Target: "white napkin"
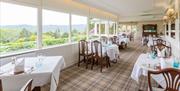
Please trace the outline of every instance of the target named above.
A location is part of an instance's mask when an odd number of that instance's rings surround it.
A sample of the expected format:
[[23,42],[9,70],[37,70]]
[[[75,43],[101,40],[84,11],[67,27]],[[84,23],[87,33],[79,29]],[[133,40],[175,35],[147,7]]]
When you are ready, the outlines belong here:
[[18,62],[15,63],[14,72],[14,73],[23,72],[24,70],[25,59],[23,58],[24,59],[19,59]]

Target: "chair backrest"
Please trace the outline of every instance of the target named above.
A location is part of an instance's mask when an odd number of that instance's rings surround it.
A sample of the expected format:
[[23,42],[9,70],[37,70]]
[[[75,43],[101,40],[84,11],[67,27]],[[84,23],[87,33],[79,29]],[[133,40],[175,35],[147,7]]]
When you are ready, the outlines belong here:
[[166,86],[165,91],[179,91],[180,87],[180,70],[172,68],[165,68],[167,69],[163,69],[158,71],[148,71],[148,80],[149,90],[152,91],[153,91],[152,88],[151,81],[151,77],[152,73],[154,75],[162,74],[165,80]]
[[112,38],[112,42],[113,44],[117,44],[118,37],[117,36],[113,36]]
[[167,48],[167,52],[169,53],[166,53],[166,57],[170,57],[172,54],[172,50],[171,46],[168,46],[164,44],[157,44],[159,45],[154,45],[151,47],[151,51],[156,52],[157,52],[157,48],[160,46],[165,46],[163,47]]
[[91,43],[91,47],[92,53],[93,53],[95,57],[102,57],[102,43],[100,41],[96,40]]
[[153,45],[159,45],[163,44],[166,45],[166,41],[162,39],[156,39],[158,40],[153,40]]
[[165,54],[168,56],[171,56],[172,54],[172,50],[171,46],[166,46],[167,49],[169,53],[167,54],[169,55]]
[[0,91],[3,91],[2,82],[1,78],[0,81]]
[[21,89],[20,91],[32,91],[32,81],[34,80],[30,79]]
[[108,38],[105,36],[101,36],[100,39],[101,42],[107,43],[108,42]]
[[85,40],[80,40],[79,43],[79,55],[83,54],[82,55],[89,53],[88,52],[88,42]]

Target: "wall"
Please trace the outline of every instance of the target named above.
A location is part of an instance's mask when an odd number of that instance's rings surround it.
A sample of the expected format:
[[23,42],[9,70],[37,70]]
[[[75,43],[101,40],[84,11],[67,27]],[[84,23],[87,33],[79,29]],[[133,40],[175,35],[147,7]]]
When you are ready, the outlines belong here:
[[[66,66],[67,67],[68,67],[78,62],[78,44],[76,43],[72,44],[67,44],[60,46],[53,47],[49,48],[47,48],[40,50],[36,50],[30,53],[25,54],[16,56],[17,58],[24,57],[29,57],[36,56],[36,54],[40,52],[41,53],[46,56],[63,56],[65,60]],[[0,59],[1,63],[1,65],[6,63],[10,62],[12,57],[10,56],[11,57],[2,58]]]

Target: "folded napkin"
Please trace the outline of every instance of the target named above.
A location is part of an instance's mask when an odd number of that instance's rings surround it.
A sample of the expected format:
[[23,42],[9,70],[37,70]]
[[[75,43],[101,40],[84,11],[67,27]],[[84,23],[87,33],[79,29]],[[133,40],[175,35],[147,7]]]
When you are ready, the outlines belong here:
[[25,60],[23,57],[23,59],[19,59],[15,64],[14,71],[15,74],[23,73],[24,72],[24,68]]

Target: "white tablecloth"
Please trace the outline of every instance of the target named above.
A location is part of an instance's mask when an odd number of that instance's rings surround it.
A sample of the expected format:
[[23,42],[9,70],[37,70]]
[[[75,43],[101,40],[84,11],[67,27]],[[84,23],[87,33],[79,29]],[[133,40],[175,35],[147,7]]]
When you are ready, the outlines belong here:
[[[107,53],[107,55],[110,59],[112,61],[119,58],[120,53],[119,50],[118,46],[115,44],[108,44],[102,43],[102,54],[104,57]],[[91,52],[91,45],[88,46],[90,47],[88,47],[90,52]],[[93,51],[95,51],[95,49],[93,46]],[[100,51],[100,47],[97,49],[99,49],[99,53]],[[100,53],[98,54],[100,55]]]
[[38,61],[39,63],[39,59],[37,57],[33,57],[25,58],[25,69],[31,69],[29,68],[34,67],[34,70],[32,72],[22,73],[24,74],[15,75],[11,74],[14,66],[12,63],[7,64],[1,67],[1,69],[6,69],[6,71],[8,70],[10,71],[4,74],[0,75],[0,79],[2,79],[3,87],[3,91],[19,91],[22,86],[26,84],[25,83],[30,79],[33,79],[33,85],[32,83],[33,88],[37,86],[41,86],[45,85],[51,82],[50,91],[56,91],[57,86],[59,82],[59,78],[61,69],[63,69],[65,66],[64,58],[61,56],[53,56],[51,57],[43,57],[41,61],[40,62],[41,64],[38,68],[37,65]]
[[128,39],[130,38],[119,38],[118,41],[120,45],[122,41],[123,42],[127,44],[128,44],[130,40]]
[[[160,63],[160,59],[156,58],[157,59],[152,59],[147,55],[149,54],[141,54],[138,58],[135,64],[134,63],[134,67],[131,74],[131,78],[138,82],[139,84],[139,79],[141,75],[147,76],[148,70],[152,70],[155,71],[154,67],[156,67],[154,66]],[[165,81],[165,80],[163,76],[161,75],[163,74],[158,74],[160,75],[153,75],[152,78],[160,85],[164,88],[165,86],[166,88]],[[168,59],[164,59],[164,60],[166,63],[166,67],[172,67],[172,58],[166,58]],[[150,63],[150,68],[149,66]]]
[[111,61],[118,59],[120,54],[119,51],[119,49],[117,45],[115,44],[111,44],[113,45],[109,45],[105,47],[103,47],[103,53],[104,55],[106,51],[107,53],[107,54]]

